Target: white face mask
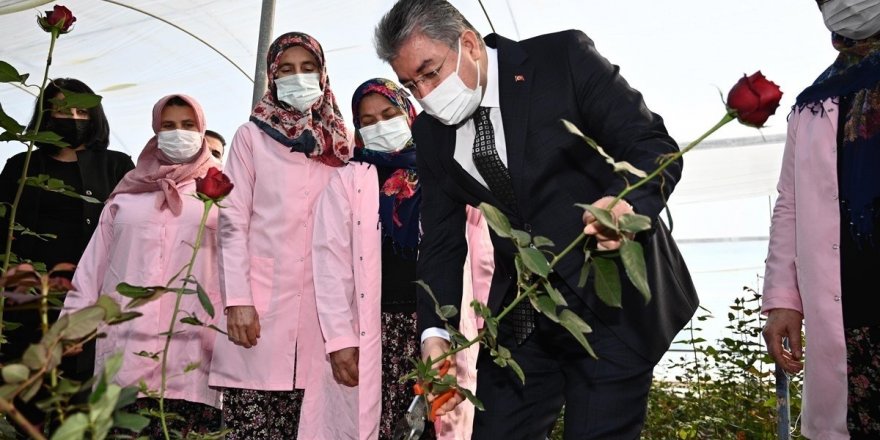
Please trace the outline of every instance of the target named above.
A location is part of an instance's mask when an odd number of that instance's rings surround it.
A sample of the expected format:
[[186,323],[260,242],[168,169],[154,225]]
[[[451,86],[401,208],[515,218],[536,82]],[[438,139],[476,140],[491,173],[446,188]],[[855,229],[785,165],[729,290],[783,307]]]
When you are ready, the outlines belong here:
[[360,128],[359,131],[364,143],[364,147],[371,150],[383,152],[395,152],[401,150],[412,137],[405,114],[388,120],[378,122],[374,124]]
[[880,0],[833,0],[825,3],[820,7],[826,27],[831,31],[853,40],[861,40],[872,36],[880,32]]
[[306,112],[323,94],[320,85],[320,77],[318,73],[305,73],[303,74],[295,74],[275,79],[278,100],[288,104],[301,112]]
[[446,125],[456,125],[471,115],[477,108],[482,99],[482,88],[480,84],[481,74],[479,62],[477,65],[477,89],[471,89],[466,85],[458,74],[461,58],[461,42],[459,38],[458,43],[458,58],[455,72],[450,75],[426,96],[418,100],[425,111]]
[[203,140],[202,135],[198,132],[186,130],[175,129],[177,130],[161,131],[157,134],[158,140],[158,147],[169,160],[174,163],[184,163],[189,161],[195,157],[201,150]]

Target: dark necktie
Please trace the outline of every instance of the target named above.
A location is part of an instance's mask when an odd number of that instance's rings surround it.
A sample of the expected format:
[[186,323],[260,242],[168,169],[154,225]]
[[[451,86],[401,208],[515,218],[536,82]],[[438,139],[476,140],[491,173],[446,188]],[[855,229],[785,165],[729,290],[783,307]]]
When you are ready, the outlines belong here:
[[476,129],[472,156],[475,165],[479,173],[483,178],[491,192],[512,211],[517,212],[517,205],[509,172],[500,157],[496,148],[494,130],[489,118],[490,108],[480,106],[474,116],[474,120]]
[[[502,161],[495,146],[494,130],[489,118],[490,108],[480,106],[474,116],[475,128],[475,137],[472,157],[478,172],[482,176],[491,192],[503,203],[514,212],[517,212],[517,204],[509,171]],[[516,341],[518,345],[522,344],[535,328],[535,310],[527,299],[523,299],[506,317],[512,324]],[[507,305],[511,301],[505,301]]]

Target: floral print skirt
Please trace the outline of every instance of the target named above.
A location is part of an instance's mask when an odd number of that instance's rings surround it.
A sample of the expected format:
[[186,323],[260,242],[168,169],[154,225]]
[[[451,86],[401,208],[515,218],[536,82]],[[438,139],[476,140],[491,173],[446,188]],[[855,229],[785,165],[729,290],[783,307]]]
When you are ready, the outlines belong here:
[[847,426],[852,439],[880,439],[880,326],[845,328],[845,334],[847,351],[848,397]]
[[296,440],[304,391],[299,389],[291,391],[271,391],[225,388],[223,392],[223,418],[224,428],[231,431],[225,435],[225,440]]
[[[400,383],[399,379],[410,371],[414,367],[409,358],[420,357],[419,337],[417,330],[415,313],[394,313],[382,312],[381,316],[382,346],[382,408],[379,429],[379,439],[384,440],[391,440],[394,428],[398,421],[403,418],[414,396],[413,389],[414,381]],[[422,439],[433,439],[433,425],[428,423]]]

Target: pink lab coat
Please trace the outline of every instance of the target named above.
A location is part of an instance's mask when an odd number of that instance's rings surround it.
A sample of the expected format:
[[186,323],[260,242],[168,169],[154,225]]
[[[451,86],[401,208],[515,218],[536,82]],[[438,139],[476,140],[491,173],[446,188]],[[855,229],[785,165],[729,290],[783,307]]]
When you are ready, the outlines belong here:
[[[129,301],[114,290],[120,282],[143,286],[163,286],[189,262],[203,211],[203,203],[188,195],[195,193],[194,180],[179,185],[184,205],[181,214],[175,217],[169,209],[155,209],[156,192],[135,194],[118,194],[104,207],[98,226],[79,263],[72,282],[75,289],[67,294],[62,313],[69,313],[93,304],[102,293],[108,295],[124,307]],[[142,379],[151,390],[159,391],[161,380],[161,362],[133,354],[143,351],[154,353],[162,351],[166,338],[158,334],[168,330],[176,297],[174,293],[166,293],[161,298],[134,309],[144,315],[127,322],[103,328],[108,337],[96,340],[96,371],[102,370],[108,357],[116,353],[123,353],[122,365],[114,380],[120,386],[137,386]],[[184,400],[219,407],[219,392],[208,387],[208,377],[216,331],[180,323],[179,319],[192,311],[204,324],[213,322],[201,306],[196,295],[183,295],[175,331],[168,353],[166,398]],[[218,276],[216,268],[216,249],[217,209],[212,209],[193,271],[195,277],[211,298],[217,314],[221,313]],[[184,374],[184,368],[197,363],[197,368]]]
[[[315,304],[312,265],[313,206],[335,170],[286,147],[271,138],[254,124],[249,122],[240,127],[234,136],[224,171],[236,187],[224,201],[219,217],[219,242],[220,287],[224,307],[248,305],[256,307],[262,334],[255,347],[245,348],[235,345],[226,338],[217,338],[209,382],[213,386],[275,391],[306,390],[306,399],[312,390],[306,388],[313,360],[323,356],[323,345]],[[311,408],[304,405],[301,411],[300,429],[315,419]],[[220,313],[218,327],[227,328],[225,316]]]
[[[299,429],[300,439],[377,439],[378,423],[381,413],[381,232],[379,228],[379,193],[377,172],[374,166],[353,162],[337,172],[322,195],[315,210],[314,258],[317,263],[314,268],[318,312],[325,343],[324,356],[313,365],[322,372],[310,376],[310,385],[326,390],[306,397],[307,404],[318,406],[318,422],[310,425],[310,430]],[[475,243],[474,247],[488,253],[471,259],[471,268],[465,272],[467,281],[472,273],[479,282],[480,295],[485,302],[491,280],[491,245],[485,223],[475,211],[469,211],[468,240],[480,240],[482,247]],[[348,347],[359,347],[359,386],[351,388],[335,383],[329,361],[329,353]],[[464,403],[440,425],[440,439],[470,439],[473,407]],[[463,385],[474,387],[476,352],[472,350],[458,354],[459,379]],[[476,324],[472,314],[464,310],[461,327],[465,334],[475,335]],[[472,296],[472,287],[466,282],[463,302],[468,308]]]
[[803,313],[805,321],[805,375],[802,406],[802,431],[805,436],[817,440],[850,439],[846,426],[847,400],[847,368],[841,303],[839,238],[840,232],[837,175],[837,142],[838,108],[830,98],[823,102],[824,116],[818,108],[815,115],[810,109],[796,110],[790,117],[778,190],[779,194],[773,213],[769,248],[763,292],[763,312],[779,308],[798,310]]

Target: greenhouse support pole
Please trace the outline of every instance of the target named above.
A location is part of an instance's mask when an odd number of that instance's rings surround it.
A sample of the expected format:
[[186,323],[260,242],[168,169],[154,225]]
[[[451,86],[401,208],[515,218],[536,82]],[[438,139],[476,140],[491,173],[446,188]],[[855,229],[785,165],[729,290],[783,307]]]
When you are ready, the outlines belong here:
[[255,66],[254,85],[252,100],[252,109],[260,99],[266,90],[267,84],[267,68],[265,59],[272,37],[274,24],[275,4],[275,0],[262,0],[261,16]]

